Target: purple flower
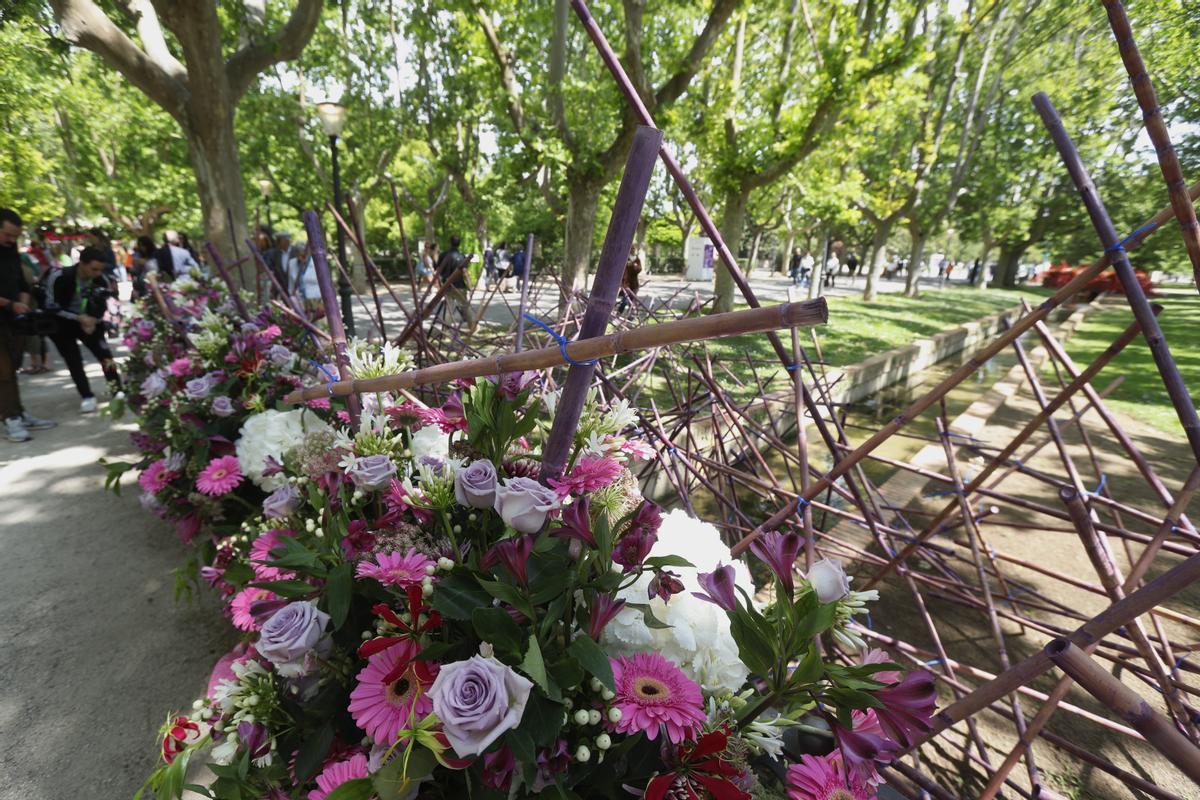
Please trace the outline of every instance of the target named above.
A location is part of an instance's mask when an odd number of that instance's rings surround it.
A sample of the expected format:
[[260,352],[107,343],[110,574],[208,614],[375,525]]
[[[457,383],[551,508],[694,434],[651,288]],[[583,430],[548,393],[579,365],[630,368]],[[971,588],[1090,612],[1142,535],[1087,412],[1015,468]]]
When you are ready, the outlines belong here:
[[166,511],[163,505],[153,493],[143,491],[139,498],[139,501],[143,510],[161,516]]
[[876,734],[863,731],[851,731],[836,725],[834,727],[835,738],[848,765],[855,773],[867,778],[873,777],[876,773],[875,762],[889,763],[901,749],[899,745]]
[[553,748],[543,749],[539,751],[536,758],[537,772],[532,788],[534,793],[540,793],[545,787],[554,783],[556,775],[568,769],[571,762],[571,758],[567,741],[560,738],[556,742]]
[[502,375],[498,385],[499,392],[506,400],[513,401],[536,379],[537,375],[536,371],[523,371],[506,373]]
[[593,639],[598,641],[606,626],[626,605],[626,600],[618,599],[607,593],[597,593],[593,600],[588,622],[587,633]]
[[511,751],[507,746],[503,746],[497,750],[484,755],[482,780],[485,787],[507,793],[509,789],[516,767],[515,760]]
[[208,375],[189,380],[185,383],[184,394],[189,400],[198,400],[205,399],[214,387]]
[[311,602],[298,601],[288,603],[273,614],[263,625],[256,647],[259,653],[273,664],[279,674],[285,677],[300,677],[309,671],[307,663],[308,657],[324,643],[327,649],[328,641],[323,630],[330,619],[329,615],[320,611]]
[[388,487],[396,474],[396,466],[387,455],[371,455],[357,458],[354,464],[347,472],[357,487],[366,489],[379,490]]
[[199,572],[201,579],[211,586],[215,586],[217,582],[222,579],[225,571],[223,568],[210,566],[207,565],[200,568]]
[[716,568],[712,573],[699,573],[697,578],[701,586],[707,593],[692,593],[695,597],[715,604],[727,611],[733,611],[737,609],[738,605],[735,592],[735,573],[732,566],[718,564]]
[[762,535],[750,544],[750,550],[761,560],[767,564],[783,585],[789,598],[794,597],[794,564],[802,544],[802,538],[796,533],[783,534],[773,531]]
[[928,731],[937,700],[937,693],[933,674],[923,670],[909,673],[900,682],[875,692],[876,697],[885,707],[874,709],[877,719],[889,738],[907,746],[916,741],[917,735]]
[[491,461],[487,459],[478,459],[456,472],[454,485],[456,501],[461,505],[478,509],[494,507],[496,496],[497,472]]
[[518,477],[509,479],[496,487],[494,507],[506,523],[521,533],[535,533],[541,529],[549,512],[560,507],[561,500],[553,489],[542,485],[531,478]]
[[164,470],[170,472],[180,472],[186,464],[186,456],[182,453],[176,452],[164,459]]
[[256,722],[252,723],[243,721],[237,725],[237,737],[249,752],[252,759],[259,759],[268,755],[271,750],[271,743],[266,727],[260,723]]
[[250,335],[257,333],[261,330],[260,326],[250,321],[248,321],[243,323],[240,330],[243,334]]
[[501,541],[492,547],[482,560],[481,567],[488,569],[501,562],[523,587],[528,584],[527,566],[532,550],[535,537],[531,535],[527,535]]
[[551,535],[577,540],[592,548],[597,546],[590,520],[590,498],[583,496],[561,510],[561,527],[551,531]]
[[285,368],[291,365],[294,355],[286,346],[275,344],[270,347],[267,352],[268,359],[276,366]]
[[614,562],[622,566],[627,573],[639,568],[652,549],[657,540],[657,532],[662,523],[661,508],[655,504],[647,501],[643,503],[631,521],[628,529],[617,543],[612,556]]
[[468,660],[456,662],[442,666],[430,690],[434,713],[442,723],[444,733],[458,756],[467,757],[483,752],[502,734],[520,724],[533,683],[497,660],[476,655]]
[[301,499],[299,491],[292,484],[285,484],[264,499],[262,506],[264,515],[268,518],[276,519],[285,517],[291,514],[299,507]]
[[154,398],[166,390],[167,386],[162,370],[156,370],[144,379],[140,387],[140,393],[147,398]]
[[648,587],[648,596],[651,600],[659,596],[667,603],[673,595],[681,593],[685,588],[678,574],[666,569],[655,569],[653,577]]
[[229,417],[234,413],[235,409],[232,400],[228,397],[223,395],[213,398],[211,405],[211,409],[214,414],[219,417]]

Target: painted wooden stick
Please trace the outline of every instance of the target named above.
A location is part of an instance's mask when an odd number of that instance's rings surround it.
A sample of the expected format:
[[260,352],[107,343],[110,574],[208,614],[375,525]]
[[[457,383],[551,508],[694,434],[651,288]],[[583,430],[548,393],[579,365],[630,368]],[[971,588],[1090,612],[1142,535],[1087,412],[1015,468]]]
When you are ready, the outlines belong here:
[[1117,0],[1103,0],[1111,28],[1118,45],[1120,54],[1143,115],[1143,121],[1149,137],[1155,148],[1160,170],[1167,185],[1168,193],[1193,270],[1196,286],[1200,291],[1200,223],[1188,192],[1179,161],[1163,118],[1156,93],[1135,40],[1123,4]]
[[1082,199],[1106,253],[1112,255],[1112,264],[1134,316],[1142,326],[1143,333],[1173,406],[1190,444],[1194,456],[1200,464],[1200,420],[1193,401],[1150,305],[1129,261],[1124,244],[1110,218],[1091,178],[1055,107],[1044,92],[1033,96],[1033,104],[1041,116]]
[[[572,361],[580,361],[710,338],[743,335],[790,327],[823,324],[829,319],[826,302],[822,299],[669,322],[568,343],[565,348]],[[372,379],[338,381],[328,385],[316,385],[293,391],[285,398],[285,402],[295,403],[326,396],[345,396],[358,393],[387,392],[423,385],[447,383],[453,380],[556,367],[566,364],[561,348],[554,346],[539,349],[434,365],[426,368]]]
[[1136,693],[1102,668],[1069,639],[1056,639],[1047,645],[1044,654],[1098,700],[1135,728],[1157,749],[1193,781],[1200,784],[1200,751],[1164,717],[1156,712]]
[[248,321],[250,316],[243,300],[220,254],[211,242],[206,242],[205,246],[218,273],[227,287],[235,307],[242,318]]
[[[310,253],[320,288],[333,346],[336,364],[342,381],[350,380],[349,360],[347,354],[347,339],[327,258],[327,247],[318,215],[314,210],[304,211],[303,219],[307,234]],[[351,427],[357,430],[359,411],[358,397],[351,397],[346,401],[351,420]]]
[[423,322],[427,313],[431,311],[436,311],[439,305],[454,283],[467,269],[472,257],[468,255],[464,264],[452,272],[441,284],[432,301],[419,304],[417,312],[403,331],[395,340],[394,344],[399,347],[404,345],[406,341],[410,338]]
[[[601,252],[587,307],[579,331],[579,338],[587,339],[600,336],[606,328],[620,285],[622,275],[633,240],[663,136],[662,131],[652,127],[638,126],[615,201],[612,215]],[[539,479],[544,482],[560,476],[569,456],[578,422],[592,381],[595,364],[575,360],[567,375],[549,435],[545,441]]]
[[528,300],[529,285],[532,279],[532,273],[534,238],[534,234],[528,233],[526,244],[524,274],[521,280],[521,292],[514,350],[519,353],[524,346],[525,316]]

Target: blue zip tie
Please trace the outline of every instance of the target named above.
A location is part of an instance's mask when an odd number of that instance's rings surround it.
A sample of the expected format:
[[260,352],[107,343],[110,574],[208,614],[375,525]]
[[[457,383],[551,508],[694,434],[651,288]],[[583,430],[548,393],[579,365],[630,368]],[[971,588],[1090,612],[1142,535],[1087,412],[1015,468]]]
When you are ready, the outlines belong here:
[[578,361],[570,357],[567,351],[568,340],[543,321],[529,313],[524,314],[525,319],[541,328],[546,333],[552,337],[558,344],[560,352],[566,362],[574,366],[583,366],[595,364],[600,360],[597,358],[590,359],[583,361]]
[[922,663],[926,666],[935,666],[944,662],[941,658],[935,658]]
[[338,378],[330,372],[327,368],[311,358],[307,360],[323,374],[328,380],[327,389],[328,395],[333,396],[333,386],[336,381],[337,383]]
[[866,612],[866,625],[869,630],[873,630],[873,624],[870,612]]
[[798,363],[793,363],[791,364],[785,364],[784,367],[787,372],[792,373],[796,372],[802,365]]
[[1105,473],[1101,473],[1100,479],[1099,483],[1094,491],[1090,493],[1093,496],[1100,496],[1100,494],[1103,490],[1106,484],[1107,477]]
[[799,495],[796,499],[797,507],[797,511],[801,510],[805,507],[811,505],[811,501],[806,499]]
[[1111,254],[1119,252],[1126,252],[1125,245],[1137,237],[1144,233],[1154,229],[1159,225],[1155,222],[1152,222],[1136,230],[1118,242],[1105,249],[1105,254]]

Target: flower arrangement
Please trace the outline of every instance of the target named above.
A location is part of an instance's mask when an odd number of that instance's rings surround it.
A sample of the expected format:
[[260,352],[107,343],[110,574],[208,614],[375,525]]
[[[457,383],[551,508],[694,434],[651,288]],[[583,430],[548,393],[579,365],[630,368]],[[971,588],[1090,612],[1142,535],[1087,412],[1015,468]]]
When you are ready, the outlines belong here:
[[[901,674],[880,652],[835,661],[832,650],[865,651],[850,622],[876,594],[853,591],[838,562],[819,562],[802,578],[793,569],[802,541],[795,533],[770,532],[753,543],[751,564],[734,559],[714,527],[643,499],[629,464],[647,453],[627,404],[590,402],[585,406],[563,476],[541,482],[540,457],[556,398],[526,374],[458,383],[449,399],[435,409],[394,397],[367,398],[356,429],[342,422],[276,433],[276,417],[245,430],[237,458],[240,474],[271,490],[259,510],[221,538],[201,574],[224,598],[225,613],[244,639],[216,665],[206,693],[187,715],[173,715],[162,731],[162,763],[146,782],[160,798],[181,796],[190,761],[207,753],[213,778],[192,789],[207,797],[330,800],[519,796],[689,798],[790,797],[794,800],[875,797],[879,768],[928,726],[937,696],[928,673]],[[816,727],[829,734],[832,749],[824,755],[798,753],[789,731]],[[232,460],[204,467],[214,492],[233,481]],[[391,353],[369,359],[359,369],[392,369]],[[750,567],[768,584],[756,592]]]

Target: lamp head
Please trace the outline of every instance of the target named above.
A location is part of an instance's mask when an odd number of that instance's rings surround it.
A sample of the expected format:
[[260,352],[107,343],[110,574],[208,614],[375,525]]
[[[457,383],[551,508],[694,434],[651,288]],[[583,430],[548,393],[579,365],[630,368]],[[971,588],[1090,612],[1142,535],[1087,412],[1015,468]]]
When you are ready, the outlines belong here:
[[347,110],[345,106],[334,102],[324,102],[316,105],[315,110],[326,135],[332,137],[340,136],[345,126],[347,118]]
[[263,197],[268,197],[272,192],[274,188],[273,182],[270,179],[264,178],[257,181],[258,186]]

